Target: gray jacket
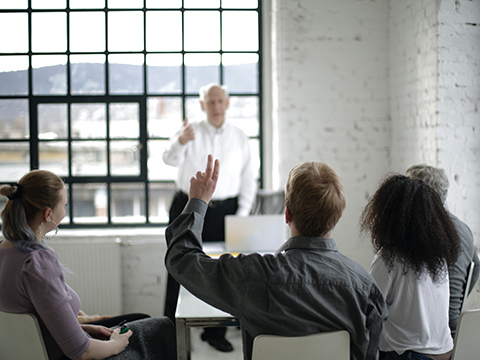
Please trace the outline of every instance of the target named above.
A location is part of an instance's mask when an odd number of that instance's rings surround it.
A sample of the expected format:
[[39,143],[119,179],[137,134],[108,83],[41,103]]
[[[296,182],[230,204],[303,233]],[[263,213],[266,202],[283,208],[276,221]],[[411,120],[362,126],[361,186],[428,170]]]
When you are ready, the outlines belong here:
[[166,230],[166,239],[169,247],[165,259],[167,270],[175,279],[192,293],[209,304],[231,314],[240,320],[243,332],[244,358],[251,359],[253,338],[261,334],[269,334],[285,336],[299,336],[322,332],[346,329],[350,334],[351,360],[377,359],[380,334],[387,316],[387,308],[383,297],[374,280],[366,270],[357,263],[338,252],[334,240],[330,238],[314,238],[299,236],[289,239],[284,246],[285,251],[277,255],[261,255],[256,253],[234,257],[228,254],[213,260],[202,251],[201,234],[207,204],[200,199],[191,199],[183,212]]
[[467,278],[469,265],[473,261],[475,264],[473,275],[470,287],[468,290],[468,295],[472,291],[480,273],[480,260],[474,245],[474,240],[473,235],[469,227],[454,215],[450,213],[449,214],[456,228],[461,241],[461,250],[455,264],[449,268],[450,295],[449,324],[453,339],[455,336],[458,319],[460,315],[460,310]]

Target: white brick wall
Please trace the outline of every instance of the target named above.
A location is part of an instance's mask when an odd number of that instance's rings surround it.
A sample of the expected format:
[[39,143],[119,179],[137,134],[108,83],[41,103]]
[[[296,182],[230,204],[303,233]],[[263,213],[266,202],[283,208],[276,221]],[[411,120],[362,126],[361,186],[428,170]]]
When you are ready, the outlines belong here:
[[389,77],[390,115],[392,120],[391,135],[391,169],[398,172],[403,172],[410,165],[421,163],[425,163],[435,166],[437,162],[436,119],[437,76],[437,7],[435,1],[425,0],[411,0],[407,1],[389,1]]
[[276,61],[277,71],[274,77],[278,89],[276,114],[279,132],[279,149],[272,149],[279,152],[279,164],[280,180],[282,187],[291,168],[302,161],[320,160],[331,164],[343,178],[347,194],[347,209],[333,234],[341,251],[357,260],[365,266],[369,265],[372,254],[369,244],[357,240],[358,220],[367,198],[375,190],[378,179],[386,172],[389,147],[390,122],[388,116],[387,52],[388,48],[388,1],[355,1],[281,0],[276,2],[276,25],[274,37],[277,44],[273,57]]
[[290,169],[301,161],[320,160],[330,163],[343,176],[348,198],[347,210],[334,234],[340,248],[364,265],[369,263],[370,252],[357,250],[369,246],[357,240],[358,220],[367,198],[375,189],[380,178],[389,171],[401,172],[414,163],[424,163],[445,168],[451,180],[450,209],[471,226],[480,245],[480,205],[479,127],[478,102],[479,96],[480,28],[479,1],[458,1],[407,0],[401,1],[359,1],[275,0],[273,4],[273,60],[274,120],[278,144],[271,151],[275,153],[273,169],[279,169],[277,187],[282,187]]
[[445,1],[439,1],[438,54],[439,73],[438,94],[438,164],[446,170],[450,180],[448,203],[449,208],[469,225],[474,233],[477,245],[480,245],[480,117],[479,109],[480,105],[480,2],[476,1],[460,0],[455,2]]

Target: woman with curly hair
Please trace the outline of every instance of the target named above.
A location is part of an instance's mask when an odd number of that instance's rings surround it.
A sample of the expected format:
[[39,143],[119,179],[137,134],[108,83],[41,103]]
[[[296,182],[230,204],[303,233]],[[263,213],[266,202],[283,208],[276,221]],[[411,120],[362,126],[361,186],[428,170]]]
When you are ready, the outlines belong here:
[[422,181],[399,175],[391,175],[383,181],[374,195],[369,201],[361,216],[361,233],[370,233],[373,246],[377,253],[370,268],[370,272],[378,284],[386,300],[389,312],[389,316],[382,332],[380,343],[381,359],[389,360],[406,359],[425,359],[446,360],[450,359],[453,342],[448,324],[449,300],[448,266],[455,263],[459,249],[459,238],[454,226],[437,193]]

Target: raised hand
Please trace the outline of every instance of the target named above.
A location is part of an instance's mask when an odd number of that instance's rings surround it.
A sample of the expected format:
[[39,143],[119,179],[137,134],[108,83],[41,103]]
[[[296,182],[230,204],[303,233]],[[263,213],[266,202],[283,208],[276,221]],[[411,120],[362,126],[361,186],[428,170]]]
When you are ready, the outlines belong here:
[[189,198],[199,198],[208,204],[215,190],[218,179],[220,168],[220,163],[218,159],[214,161],[213,155],[208,155],[207,164],[205,172],[198,171],[195,176],[191,178],[190,183]]
[[195,139],[195,132],[191,124],[188,124],[188,119],[184,119],[184,121],[179,138],[180,144],[184,145],[188,142]]

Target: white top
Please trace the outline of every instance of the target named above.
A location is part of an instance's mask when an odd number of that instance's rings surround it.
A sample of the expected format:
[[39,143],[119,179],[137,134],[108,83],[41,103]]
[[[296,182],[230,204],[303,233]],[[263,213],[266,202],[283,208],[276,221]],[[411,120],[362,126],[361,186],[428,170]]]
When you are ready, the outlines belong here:
[[403,267],[400,263],[395,263],[390,273],[382,258],[377,254],[374,258],[369,271],[372,276],[377,282],[380,289],[386,300],[389,312],[388,318],[385,324],[381,335],[379,347],[381,351],[396,351],[400,356],[407,350],[412,350],[423,354],[440,355],[453,349],[453,342],[448,324],[449,314],[449,285],[446,266],[444,278],[434,283],[427,272],[422,273],[419,279],[413,270],[409,270],[404,276]]
[[254,179],[248,138],[242,130],[224,121],[221,127],[217,128],[206,120],[191,124],[195,132],[195,139],[183,145],[179,142],[180,131],[173,136],[169,145],[163,153],[163,160],[168,165],[179,167],[177,187],[187,195],[190,187],[190,179],[199,171],[204,171],[207,161],[207,156],[211,154],[220,161],[220,173],[217,185],[212,200],[222,200],[238,196],[238,209],[236,214],[240,216],[246,216],[250,213],[256,195],[256,184]]

